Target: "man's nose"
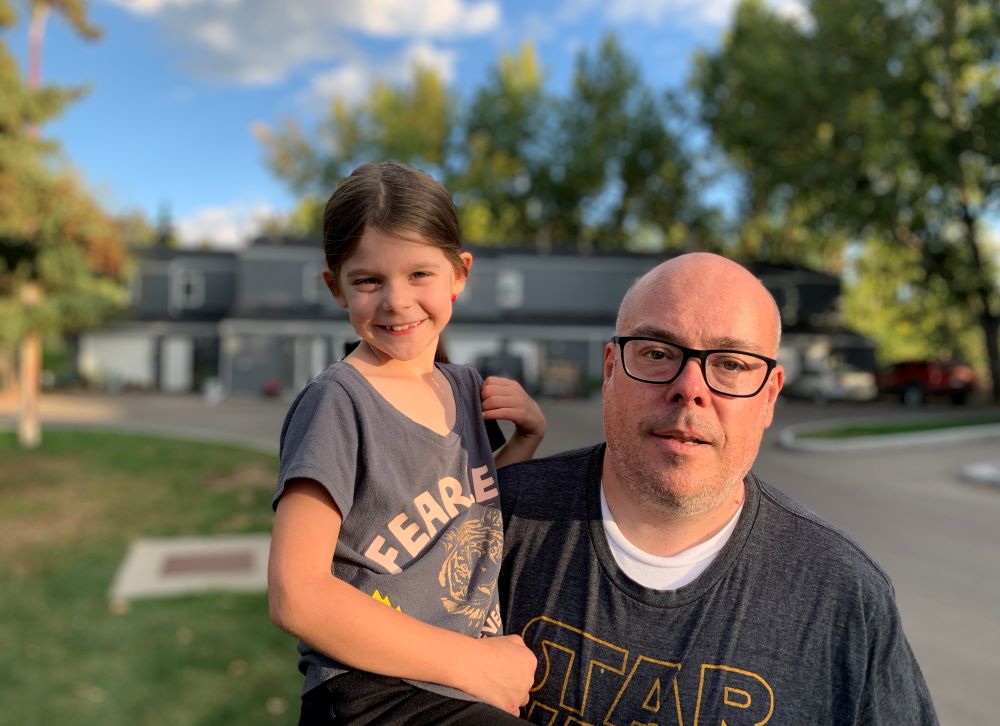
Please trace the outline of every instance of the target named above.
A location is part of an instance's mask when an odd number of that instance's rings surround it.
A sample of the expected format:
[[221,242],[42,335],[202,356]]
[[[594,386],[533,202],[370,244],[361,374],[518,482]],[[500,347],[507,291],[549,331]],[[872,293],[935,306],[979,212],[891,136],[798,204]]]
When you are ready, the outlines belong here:
[[701,366],[701,362],[695,358],[688,358],[684,363],[679,374],[669,386],[670,392],[670,400],[683,402],[690,401],[699,403],[705,400],[710,393]]

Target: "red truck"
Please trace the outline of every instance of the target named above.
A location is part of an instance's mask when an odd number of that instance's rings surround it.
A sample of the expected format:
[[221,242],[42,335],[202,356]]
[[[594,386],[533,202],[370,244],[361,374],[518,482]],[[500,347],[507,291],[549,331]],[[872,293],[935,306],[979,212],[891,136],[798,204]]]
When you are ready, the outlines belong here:
[[967,364],[951,361],[902,361],[894,364],[877,375],[877,382],[880,392],[899,396],[902,403],[908,406],[921,406],[929,397],[948,396],[955,405],[964,405],[976,388],[975,371]]

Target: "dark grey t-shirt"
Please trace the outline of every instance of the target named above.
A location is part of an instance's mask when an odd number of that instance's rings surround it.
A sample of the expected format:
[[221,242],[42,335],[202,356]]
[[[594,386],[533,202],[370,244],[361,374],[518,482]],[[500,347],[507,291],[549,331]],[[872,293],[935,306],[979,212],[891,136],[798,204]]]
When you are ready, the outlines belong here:
[[745,481],[747,498],[733,534],[712,564],[693,583],[665,593],[641,587],[620,572],[609,549],[601,521],[599,490],[604,445],[504,468],[500,471],[505,528],[505,555],[499,584],[507,631],[520,634],[539,659],[535,685],[525,715],[535,723],[648,724],[724,724],[926,726],[938,724],[926,685],[903,633],[890,582],[884,572],[848,537],[750,474]]
[[[313,478],[328,490],[343,517],[331,573],[383,603],[430,624],[476,637],[501,633],[501,626],[496,585],[502,548],[501,518],[493,457],[482,418],[479,373],[465,365],[437,364],[455,392],[456,421],[453,430],[444,437],[411,420],[387,402],[351,364],[335,363],[305,387],[288,411],[281,435],[279,479],[273,501],[275,508],[289,479]],[[305,691],[349,669],[300,642],[300,669],[306,676]],[[459,691],[422,682],[421,687],[462,698]]]

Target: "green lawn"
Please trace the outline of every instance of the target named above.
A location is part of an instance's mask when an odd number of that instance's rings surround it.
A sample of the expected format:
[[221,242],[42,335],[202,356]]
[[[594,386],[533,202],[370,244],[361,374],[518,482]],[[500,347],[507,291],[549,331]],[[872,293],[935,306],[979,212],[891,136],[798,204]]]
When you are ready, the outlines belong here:
[[32,452],[19,451],[11,434],[0,434],[0,710],[3,724],[120,726],[296,723],[300,683],[293,640],[269,623],[265,595],[219,594],[134,602],[123,612],[112,612],[106,594],[129,543],[137,537],[269,531],[271,522],[270,499],[277,467],[274,457],[234,447],[92,432],[45,432],[42,448]]
[[993,425],[1000,424],[1000,416],[993,415],[970,418],[905,421],[889,423],[857,424],[822,430],[805,432],[798,435],[803,438],[838,439],[877,436],[895,434],[924,432],[974,426]]

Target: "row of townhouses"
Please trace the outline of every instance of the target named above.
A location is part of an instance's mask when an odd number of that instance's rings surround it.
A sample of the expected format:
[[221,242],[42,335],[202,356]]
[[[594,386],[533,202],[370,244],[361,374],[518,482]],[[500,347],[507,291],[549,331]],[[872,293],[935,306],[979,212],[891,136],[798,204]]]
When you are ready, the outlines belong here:
[[[318,241],[295,239],[259,239],[243,250],[232,252],[153,248],[140,252],[128,318],[80,336],[77,361],[80,373],[92,383],[175,392],[197,391],[209,385],[228,393],[293,393],[345,352],[356,338],[344,310],[335,303],[322,281],[323,255]],[[485,372],[517,376],[536,394],[577,395],[593,391],[600,383],[603,345],[613,333],[618,304],[632,282],[665,258],[661,254],[576,254],[502,248],[473,248],[474,268],[445,335],[448,355],[452,361],[475,365]],[[790,384],[804,371],[821,368],[834,358],[867,370],[875,367],[872,342],[840,326],[838,279],[796,266],[758,265],[752,269],[779,302],[785,331],[780,357]],[[740,305],[719,290],[719,304]]]

